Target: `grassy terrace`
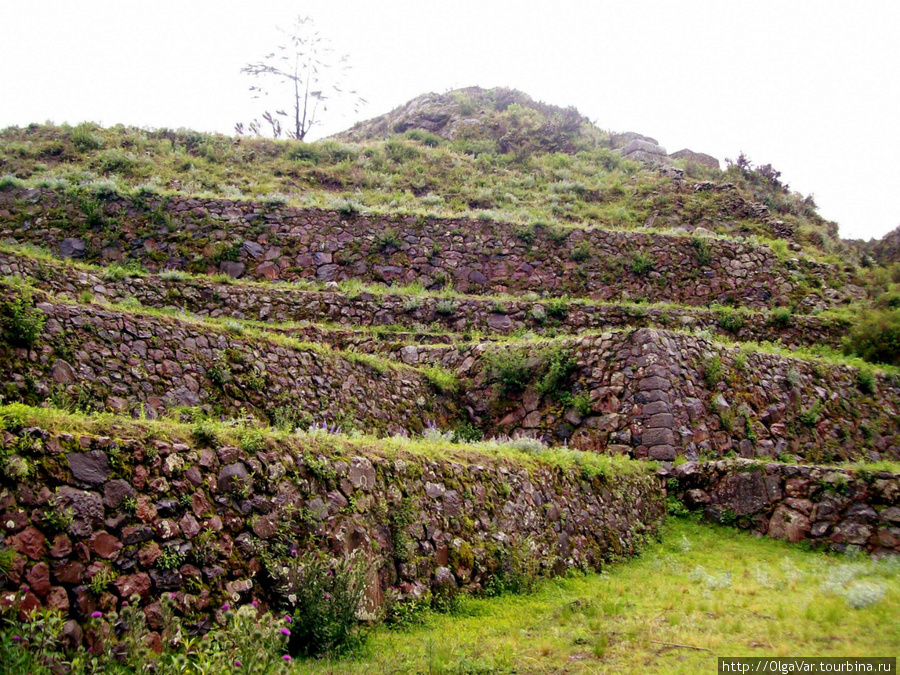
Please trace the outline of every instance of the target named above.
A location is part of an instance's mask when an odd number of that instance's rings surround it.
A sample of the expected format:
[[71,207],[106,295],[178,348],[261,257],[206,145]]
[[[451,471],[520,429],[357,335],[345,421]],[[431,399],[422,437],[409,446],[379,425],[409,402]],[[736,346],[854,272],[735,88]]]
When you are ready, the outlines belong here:
[[894,558],[878,562],[805,551],[777,541],[754,538],[742,532],[681,519],[668,522],[660,542],[646,550],[637,560],[611,567],[606,572],[546,582],[535,594],[465,601],[450,615],[429,615],[423,624],[400,631],[379,629],[363,654],[353,660],[300,663],[294,672],[307,673],[687,673],[715,672],[717,656],[848,656],[895,655],[900,649],[900,624],[894,619],[900,608],[900,566]]
[[[706,308],[663,302],[607,302],[567,296],[543,301],[536,293],[516,295],[498,293],[487,296],[463,294],[448,288],[442,291],[430,291],[417,284],[394,286],[349,280],[338,283],[338,293],[351,301],[365,293],[386,300],[402,301],[404,307],[413,312],[418,308],[418,300],[431,299],[446,304],[446,312],[453,313],[460,302],[478,303],[487,311],[506,313],[511,308],[529,310],[532,317],[540,307],[543,327],[553,333],[567,333],[565,318],[570,312],[595,308],[620,308],[635,320],[648,319],[650,323],[664,328],[673,321],[670,312],[685,313],[716,322],[723,331],[739,330],[744,324],[772,324],[785,327],[790,324],[792,315],[786,308],[764,311],[716,306]],[[251,293],[277,292],[305,300],[315,299],[316,294],[335,292],[321,282],[269,282],[231,278],[226,275],[213,276],[170,270],[154,274],[134,264],[114,264],[102,266],[57,258],[47,251],[36,247],[0,244],[0,252],[35,263],[39,266],[34,275],[40,279],[50,275],[58,275],[73,282],[72,272],[83,272],[111,284],[132,278],[146,279],[146,283],[156,288],[190,286],[198,288],[214,288],[220,284],[232,285]],[[849,309],[820,319],[824,328],[845,327],[852,322],[854,315]],[[409,330],[401,326],[360,327],[362,331],[375,330],[391,332]],[[419,331],[434,334],[450,334],[444,327],[422,325]],[[93,298],[90,282],[79,296],[86,300]],[[471,340],[487,336],[484,331],[468,330]],[[168,305],[176,304],[178,298],[167,294],[160,299]],[[27,277],[26,282],[39,286],[39,281]],[[286,330],[294,326],[283,326],[278,330]],[[329,326],[325,323],[317,322],[324,328]],[[522,335],[521,330],[512,337]]]
[[[260,672],[344,674],[369,673],[682,673],[715,672],[717,656],[892,656],[900,650],[900,567],[896,558],[875,560],[807,551],[781,542],[751,537],[743,532],[676,518],[664,527],[660,541],[648,547],[637,559],[609,567],[600,574],[576,575],[540,583],[532,593],[480,599],[463,597],[445,613],[426,612],[412,615],[398,628],[378,627],[363,648],[345,657],[283,662],[276,647]],[[182,644],[164,654],[165,672],[208,673],[178,660],[186,647]],[[15,627],[0,631],[0,649],[11,661],[17,645],[12,640]],[[116,673],[133,673],[126,661]],[[93,672],[87,667],[77,667],[72,675]]]
[[[0,156],[10,177],[4,183],[63,188],[83,187],[124,192],[134,189],[145,195],[182,195],[262,200],[298,206],[369,212],[481,218],[522,224],[545,223],[582,226],[587,223],[608,228],[642,228],[653,222],[661,233],[682,225],[698,225],[721,234],[772,236],[763,223],[732,213],[731,196],[726,192],[684,190],[672,179],[614,154],[609,135],[595,128],[579,131],[568,152],[550,152],[539,146],[504,150],[491,137],[446,140],[418,129],[383,140],[344,143],[330,139],[313,143],[229,137],[178,130],[143,130],[118,126],[107,129],[84,123],[76,127],[34,125],[0,131]],[[834,242],[827,223],[818,214],[814,203],[784,188],[738,170],[720,171],[692,165],[685,167],[690,179],[734,183],[745,199],[765,202],[776,216],[792,225],[805,251],[817,257],[830,253]],[[521,124],[514,113],[507,123]]]
[[272,427],[258,428],[247,420],[230,420],[222,421],[203,419],[201,423],[188,423],[180,420],[188,414],[181,410],[177,417],[166,417],[156,420],[137,420],[109,413],[83,414],[13,403],[0,406],[0,428],[13,429],[34,426],[60,433],[103,435],[115,438],[132,438],[147,441],[153,439],[196,445],[198,433],[205,438],[214,437],[219,443],[243,446],[248,435],[261,440],[268,446],[281,448],[285,452],[328,456],[332,458],[347,458],[357,455],[391,458],[402,457],[455,462],[464,464],[490,462],[509,463],[524,467],[543,465],[569,469],[578,468],[586,475],[612,478],[616,475],[654,473],[657,467],[656,463],[574,450],[562,447],[544,448],[536,452],[514,442],[484,441],[473,443],[453,443],[440,436],[413,438],[399,437],[377,438],[359,433],[335,434],[320,430],[286,432]]

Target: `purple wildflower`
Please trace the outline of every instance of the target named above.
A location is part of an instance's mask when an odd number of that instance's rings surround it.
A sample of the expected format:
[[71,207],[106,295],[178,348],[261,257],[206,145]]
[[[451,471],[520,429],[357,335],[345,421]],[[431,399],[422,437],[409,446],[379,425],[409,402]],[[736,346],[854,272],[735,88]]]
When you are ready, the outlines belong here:
[[323,598],[325,599],[329,599],[330,597],[331,596],[327,593],[323,593]]
[[286,653],[283,657],[283,660],[286,661],[290,661],[291,659],[292,658],[288,655]]
[[289,629],[285,628],[281,628],[280,631],[283,634],[287,636],[288,636],[291,634]]
[[14,635],[12,639],[17,642],[22,640],[21,636],[17,635]]
[[287,623],[292,623],[292,617],[289,615],[285,615],[285,617],[284,618]]
[[227,604],[223,604],[221,609],[224,611],[226,611],[230,610],[230,605],[226,603]]
[[237,660],[235,660],[234,665],[237,667],[241,667],[242,665],[241,661]]
[[258,602],[254,600],[254,601],[251,602],[251,604],[254,608],[258,608]]
[[102,612],[98,611],[96,611],[91,614],[92,619],[93,618],[100,618],[103,616]]

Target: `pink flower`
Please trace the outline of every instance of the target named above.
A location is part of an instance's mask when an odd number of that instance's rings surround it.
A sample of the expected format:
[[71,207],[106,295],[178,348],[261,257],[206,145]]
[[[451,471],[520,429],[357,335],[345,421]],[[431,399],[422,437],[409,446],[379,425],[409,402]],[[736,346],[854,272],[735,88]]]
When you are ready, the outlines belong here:
[[129,606],[129,602],[127,601],[123,601],[122,603],[122,607],[125,607]]
[[230,605],[226,603],[227,604],[223,604],[221,609],[224,611],[226,611],[230,610]]
[[21,589],[23,593],[27,593],[29,591],[29,587],[27,585],[23,585],[21,588]]
[[177,597],[175,593],[169,593],[169,597],[174,600]]
[[93,618],[100,618],[103,616],[102,612],[96,611],[91,614],[92,619]]
[[284,661],[290,661],[291,659],[292,658],[288,655],[286,654],[282,657]]
[[258,608],[258,604],[255,600],[251,602],[251,604],[254,608]]
[[281,628],[280,631],[283,634],[288,636],[291,634],[289,629],[285,628]]
[[296,556],[298,552],[297,549],[292,549],[291,554],[294,556]]
[[16,642],[21,641],[21,636],[17,635],[12,637],[13,641],[17,641]]
[[242,665],[242,664],[239,660],[235,660],[234,665],[237,667],[241,667]]
[[329,599],[330,597],[331,596],[327,593],[323,593],[323,598],[325,599]]
[[290,615],[285,615],[285,617],[284,618],[287,623],[292,623],[292,619]]

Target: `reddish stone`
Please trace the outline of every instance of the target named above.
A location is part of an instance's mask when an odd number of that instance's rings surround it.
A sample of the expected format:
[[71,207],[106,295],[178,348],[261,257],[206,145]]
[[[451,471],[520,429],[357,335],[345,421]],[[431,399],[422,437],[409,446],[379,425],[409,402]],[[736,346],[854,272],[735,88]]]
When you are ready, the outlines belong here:
[[49,567],[46,563],[40,562],[30,568],[24,577],[30,587],[39,597],[44,597],[50,589]]
[[144,638],[145,645],[151,650],[157,654],[162,653],[163,647],[162,641],[158,632],[149,632]]
[[114,536],[106,532],[98,532],[91,536],[91,548],[96,555],[109,560],[114,560],[117,556],[119,551],[122,547],[122,543]]
[[21,581],[24,573],[27,560],[25,557],[13,553],[12,563],[10,567],[5,573],[8,580],[14,584],[18,585]]
[[156,519],[157,515],[157,511],[155,506],[148,496],[140,496],[137,500],[136,516],[143,522],[148,523]]
[[150,568],[161,555],[161,550],[156,542],[152,542],[138,552],[138,562],[145,568]]
[[66,614],[69,610],[70,604],[66,590],[63,587],[55,586],[50,588],[45,601],[47,606]]
[[182,531],[188,539],[193,539],[200,531],[200,527],[196,520],[192,515],[188,513],[183,516],[179,523]]
[[154,630],[159,630],[163,628],[163,615],[161,606],[158,602],[145,606],[144,611],[145,617],[150,628]]
[[84,565],[76,561],[65,561],[57,564],[53,567],[53,575],[57,582],[75,585],[80,584],[84,577],[84,573],[85,569]]
[[33,527],[28,527],[17,535],[10,537],[7,541],[14,549],[35,560],[40,560],[46,552],[46,538],[40,531]]
[[97,599],[86,587],[82,586],[75,589],[76,595],[75,603],[80,615],[84,618],[88,618],[93,612],[97,611]]
[[77,559],[85,564],[89,563],[91,559],[90,550],[86,542],[76,542],[74,549]]
[[191,507],[196,517],[202,517],[206,514],[213,511],[213,508],[203,493],[198,491],[191,495]]
[[50,551],[50,556],[56,558],[63,558],[69,555],[72,551],[72,546],[70,538],[64,534],[58,534],[54,537]]
[[124,599],[130,598],[133,594],[137,594],[146,599],[149,595],[151,587],[151,581],[149,576],[144,573],[138,573],[132,575],[122,576],[116,579],[114,584],[120,597]]
[[42,608],[42,604],[38,597],[29,590],[20,600],[18,617],[20,621],[25,621],[29,619],[29,615],[34,612],[38,611]]
[[0,520],[0,524],[6,532],[16,532],[22,529],[28,524],[29,520],[27,513],[21,510],[17,510],[15,511],[5,513]]

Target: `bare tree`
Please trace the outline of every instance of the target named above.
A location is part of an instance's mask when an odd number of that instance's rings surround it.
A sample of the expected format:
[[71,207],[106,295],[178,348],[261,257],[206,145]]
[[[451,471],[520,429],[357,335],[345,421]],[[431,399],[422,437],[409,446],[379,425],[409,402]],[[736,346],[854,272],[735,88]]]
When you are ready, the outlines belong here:
[[[352,97],[355,113],[365,101],[355,91],[342,89],[341,84],[349,68],[347,55],[336,57],[327,38],[322,37],[309,17],[298,17],[289,31],[279,28],[286,38],[286,42],[258,62],[250,63],[241,68],[241,72],[266,81],[270,85],[255,84],[250,87],[254,99],[266,98],[273,94],[286,95],[293,104],[291,114],[280,108],[274,110],[266,109],[261,116],[275,139],[284,133],[290,138],[304,140],[312,127],[319,123],[318,114],[327,110],[327,100],[340,95]],[[234,126],[240,136],[247,132],[261,136],[261,122],[255,119],[246,126],[239,122]]]

